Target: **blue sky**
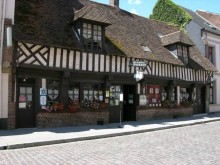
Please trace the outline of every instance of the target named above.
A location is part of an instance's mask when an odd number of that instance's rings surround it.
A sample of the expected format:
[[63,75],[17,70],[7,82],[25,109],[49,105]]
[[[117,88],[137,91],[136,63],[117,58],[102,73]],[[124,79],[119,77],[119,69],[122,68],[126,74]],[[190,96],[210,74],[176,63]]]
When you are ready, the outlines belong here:
[[[120,8],[139,15],[145,17],[149,17],[149,16],[152,12],[153,8],[155,5],[157,1],[158,0],[120,0]],[[172,0],[173,2],[177,4],[195,11],[198,9],[216,13],[219,13],[220,15],[220,0]],[[110,3],[109,2],[109,0],[92,0],[94,1],[106,4]]]

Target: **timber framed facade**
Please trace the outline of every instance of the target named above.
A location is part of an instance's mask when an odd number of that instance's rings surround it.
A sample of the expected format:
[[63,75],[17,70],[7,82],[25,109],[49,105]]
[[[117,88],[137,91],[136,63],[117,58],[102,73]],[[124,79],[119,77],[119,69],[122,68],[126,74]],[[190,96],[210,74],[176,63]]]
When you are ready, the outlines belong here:
[[[11,74],[12,80],[8,82],[11,87],[12,99],[8,100],[9,105],[16,104],[15,108],[10,110],[15,121],[8,123],[8,128],[69,126],[78,125],[112,123],[120,121],[120,113],[122,113],[122,121],[133,121],[157,118],[183,116],[208,112],[208,99],[207,87],[215,69],[209,61],[199,55],[192,43],[177,27],[168,25],[164,23],[150,20],[132,14],[122,10],[116,6],[110,6],[84,0],[70,1],[61,1],[62,5],[57,1],[52,2],[44,0],[38,3],[34,1],[25,2],[17,0],[15,17],[13,53],[11,53]],[[49,5],[59,8],[55,18],[50,17],[52,10],[47,15],[48,20],[35,19],[35,8]],[[187,65],[178,58],[178,52],[170,49],[182,43],[187,49]],[[23,19],[23,5],[29,6],[32,10],[28,20]],[[83,32],[83,22],[93,23],[94,27],[86,29],[87,34]],[[59,22],[59,27],[46,26],[55,21]],[[139,72],[143,76],[136,80],[133,76]],[[48,13],[42,8],[37,15]],[[98,25],[102,28],[96,32],[90,33],[90,30],[98,29]],[[172,106],[181,106],[181,108],[168,110]],[[65,10],[65,14],[61,14],[67,6],[72,9]],[[156,32],[160,33],[164,37],[159,37]],[[97,50],[89,49],[93,45]],[[137,23],[141,26],[130,26]],[[67,17],[71,19],[67,25]],[[75,7],[74,13],[69,12]],[[64,31],[58,31],[65,26]],[[143,65],[134,65],[136,63]]]

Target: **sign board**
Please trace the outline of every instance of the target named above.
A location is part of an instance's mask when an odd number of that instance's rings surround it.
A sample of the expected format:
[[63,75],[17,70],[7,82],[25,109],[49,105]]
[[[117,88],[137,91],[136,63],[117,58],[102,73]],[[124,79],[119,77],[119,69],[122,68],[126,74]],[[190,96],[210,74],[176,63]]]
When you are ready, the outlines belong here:
[[147,65],[148,64],[144,61],[131,61],[129,64],[129,66],[140,67],[146,67]]
[[123,94],[120,94],[120,102],[123,102]]
[[45,106],[47,103],[47,97],[45,96],[40,96],[40,104],[41,106]]
[[47,94],[47,89],[44,88],[40,88],[40,96],[46,96]]

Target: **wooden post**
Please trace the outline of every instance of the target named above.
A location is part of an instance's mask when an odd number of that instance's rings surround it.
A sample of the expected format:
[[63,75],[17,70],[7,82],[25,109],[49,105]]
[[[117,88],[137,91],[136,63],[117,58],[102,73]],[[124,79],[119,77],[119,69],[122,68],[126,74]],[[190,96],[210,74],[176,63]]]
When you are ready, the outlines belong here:
[[69,99],[68,93],[69,81],[70,73],[69,71],[65,71],[63,74],[61,84],[61,101],[64,105],[64,106],[65,111],[68,107]]

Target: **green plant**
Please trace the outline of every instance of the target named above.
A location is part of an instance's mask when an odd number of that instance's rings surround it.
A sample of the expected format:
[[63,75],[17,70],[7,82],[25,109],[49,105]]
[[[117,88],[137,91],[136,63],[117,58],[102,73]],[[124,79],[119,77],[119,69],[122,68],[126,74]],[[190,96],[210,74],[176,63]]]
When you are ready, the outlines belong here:
[[192,18],[182,7],[177,5],[170,0],[158,0],[155,6],[154,7],[152,14],[150,15],[150,19],[160,20],[161,21],[177,25],[179,26],[182,31],[185,27],[185,26]]
[[172,100],[163,100],[161,103],[163,107],[170,108],[175,108],[177,105],[176,101]]
[[185,107],[189,107],[192,106],[192,101],[184,100],[181,102],[181,106]]
[[75,113],[73,112],[77,112],[77,111],[80,107],[80,105],[78,101],[74,101],[70,103],[68,107],[68,112]]

